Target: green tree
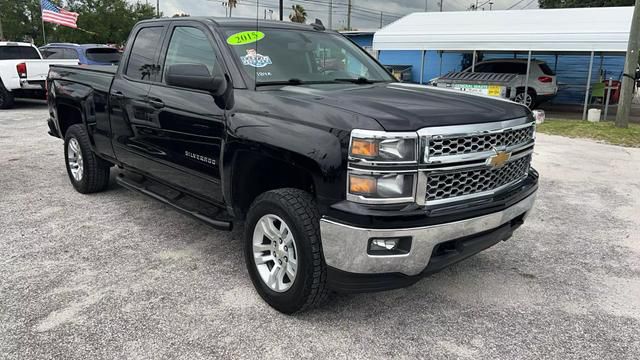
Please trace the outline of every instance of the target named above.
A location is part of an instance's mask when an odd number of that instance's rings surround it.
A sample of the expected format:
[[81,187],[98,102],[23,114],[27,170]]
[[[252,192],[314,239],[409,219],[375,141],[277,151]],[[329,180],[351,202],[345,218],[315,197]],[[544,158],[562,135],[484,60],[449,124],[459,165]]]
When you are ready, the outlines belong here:
[[292,22],[301,23],[305,23],[307,16],[307,15],[306,11],[303,6],[299,5],[293,5],[292,7],[292,11],[289,16],[289,18]]
[[539,0],[539,4],[540,8],[566,8],[589,7],[603,7],[626,6],[630,6],[634,5],[634,0]]
[[[74,29],[45,22],[46,42],[104,43],[123,43],[127,39],[129,32],[135,23],[141,20],[155,17],[155,7],[142,3],[130,3],[125,0],[68,0],[64,2],[58,1],[52,1],[68,10],[79,13],[78,24],[79,29]],[[0,12],[3,24],[4,36],[7,40],[20,41],[28,41],[32,39],[38,45],[43,45],[40,0],[0,0]]]

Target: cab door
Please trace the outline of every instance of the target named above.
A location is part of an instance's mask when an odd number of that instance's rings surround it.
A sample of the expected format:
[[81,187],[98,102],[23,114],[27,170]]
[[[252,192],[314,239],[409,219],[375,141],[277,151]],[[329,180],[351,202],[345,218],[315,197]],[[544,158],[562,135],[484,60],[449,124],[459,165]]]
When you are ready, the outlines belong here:
[[126,166],[148,173],[157,172],[152,155],[159,150],[152,148],[146,138],[146,129],[153,124],[150,117],[151,109],[148,99],[148,95],[152,83],[156,81],[159,70],[158,60],[159,52],[159,45],[162,41],[167,27],[161,24],[150,24],[135,29],[130,39],[130,48],[122,60],[122,64],[115,77],[109,93],[110,101],[111,142],[113,146],[115,157]]
[[166,73],[172,65],[183,64],[205,64],[211,74],[224,74],[220,55],[210,30],[196,22],[179,21],[169,27],[162,53],[160,57],[163,71],[158,82],[152,84],[148,97],[152,110],[149,117],[155,126],[147,128],[146,138],[150,145],[159,151],[152,154],[155,161],[166,166],[163,179],[179,187],[218,203],[223,203],[220,180],[221,148],[225,132],[225,110],[219,106],[209,92],[166,85]]

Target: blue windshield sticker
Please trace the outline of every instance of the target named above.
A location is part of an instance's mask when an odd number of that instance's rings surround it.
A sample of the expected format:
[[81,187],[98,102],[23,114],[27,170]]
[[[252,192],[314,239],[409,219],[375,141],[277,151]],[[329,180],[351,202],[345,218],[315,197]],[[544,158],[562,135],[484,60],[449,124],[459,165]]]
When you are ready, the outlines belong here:
[[269,56],[262,55],[257,53],[255,49],[246,49],[247,55],[240,57],[243,65],[248,66],[256,67],[257,68],[261,68],[273,64]]

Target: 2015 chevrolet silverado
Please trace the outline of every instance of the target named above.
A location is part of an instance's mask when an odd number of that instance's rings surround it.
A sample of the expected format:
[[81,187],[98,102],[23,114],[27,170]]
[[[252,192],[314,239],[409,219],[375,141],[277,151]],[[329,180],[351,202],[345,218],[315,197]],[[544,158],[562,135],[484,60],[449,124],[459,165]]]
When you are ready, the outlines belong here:
[[376,60],[344,37],[317,24],[311,26],[278,22],[190,17],[143,21],[133,28],[120,67],[76,66],[52,66],[48,79],[49,125],[51,135],[64,139],[64,154],[70,181],[77,191],[90,194],[107,188],[111,166],[119,166],[118,184],[148,195],[220,229],[231,229],[233,223],[245,223],[244,250],[248,271],[258,293],[273,307],[288,314],[321,304],[331,291],[352,292],[376,291],[407,286],[430,274],[509,238],[533,207],[539,175],[530,166],[536,128],[529,109],[511,102],[411,84],[398,83]]

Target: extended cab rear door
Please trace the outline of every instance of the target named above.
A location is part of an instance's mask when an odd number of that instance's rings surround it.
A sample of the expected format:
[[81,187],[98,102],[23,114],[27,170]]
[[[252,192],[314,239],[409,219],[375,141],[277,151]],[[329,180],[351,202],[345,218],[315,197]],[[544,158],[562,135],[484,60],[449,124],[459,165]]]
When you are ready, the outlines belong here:
[[148,117],[153,126],[146,129],[145,142],[158,151],[150,155],[159,164],[164,165],[163,180],[219,203],[223,203],[220,181],[221,149],[222,141],[225,131],[225,111],[216,102],[210,92],[170,86],[166,83],[166,73],[171,65],[184,64],[205,64],[211,74],[224,75],[224,66],[221,55],[210,30],[199,22],[182,20],[175,22],[169,27],[160,58],[162,73],[157,74],[159,81],[152,83],[148,98],[153,108]]
[[168,22],[154,22],[140,25],[133,30],[128,42],[128,47],[114,80],[109,95],[112,142],[116,158],[121,162],[126,165],[148,173],[158,173],[162,169],[157,169],[154,159],[154,153],[162,151],[152,147],[148,141],[148,132],[156,126],[150,115],[152,109],[147,97],[152,83],[157,80],[160,69],[158,58],[167,27]]

